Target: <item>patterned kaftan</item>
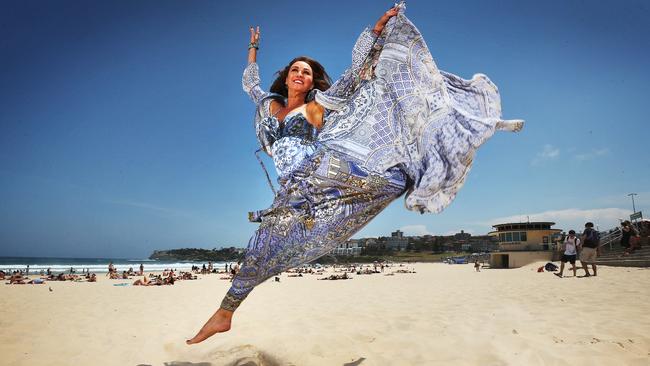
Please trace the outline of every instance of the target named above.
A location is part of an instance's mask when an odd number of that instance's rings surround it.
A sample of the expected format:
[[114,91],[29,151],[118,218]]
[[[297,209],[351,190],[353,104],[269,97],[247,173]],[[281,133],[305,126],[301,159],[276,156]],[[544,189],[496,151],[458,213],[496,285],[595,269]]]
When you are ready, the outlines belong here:
[[234,311],[256,285],[281,272],[308,262],[328,253],[339,243],[351,237],[397,197],[407,191],[406,208],[426,212],[438,212],[448,205],[462,185],[470,167],[475,150],[502,124],[498,91],[485,75],[476,75],[470,82],[438,70],[419,32],[401,12],[387,24],[380,38],[367,29],[360,36],[353,50],[352,65],[329,90],[315,93],[315,100],[325,107],[324,128],[317,133],[301,113],[290,113],[282,123],[270,114],[270,101],[279,97],[261,90],[257,64],[253,63],[244,70],[243,87],[258,106],[255,122],[257,136],[263,150],[272,155],[279,176],[280,188],[271,207],[251,214],[250,220],[261,223],[251,240],[241,268],[220,307]]

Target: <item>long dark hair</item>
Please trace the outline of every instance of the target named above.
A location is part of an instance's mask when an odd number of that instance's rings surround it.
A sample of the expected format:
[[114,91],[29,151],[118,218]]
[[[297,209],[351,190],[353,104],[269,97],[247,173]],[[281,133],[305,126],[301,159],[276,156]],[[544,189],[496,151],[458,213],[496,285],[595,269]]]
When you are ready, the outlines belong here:
[[[331,85],[331,80],[324,68],[318,61],[305,56],[299,56],[290,61],[288,65],[276,73],[277,77],[270,88],[270,92],[279,94],[285,97],[288,97],[288,90],[285,82],[291,66],[296,62],[301,61],[308,63],[312,70],[313,88],[323,91],[327,90]],[[311,96],[311,92],[307,94],[305,102]]]

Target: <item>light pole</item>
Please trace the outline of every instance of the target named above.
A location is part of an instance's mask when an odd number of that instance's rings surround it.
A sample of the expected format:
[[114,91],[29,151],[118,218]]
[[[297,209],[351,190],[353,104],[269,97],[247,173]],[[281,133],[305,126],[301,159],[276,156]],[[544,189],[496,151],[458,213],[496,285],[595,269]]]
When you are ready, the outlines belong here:
[[635,195],[639,195],[635,193],[631,193],[627,195],[632,198],[633,209],[633,213],[636,213],[634,198]]

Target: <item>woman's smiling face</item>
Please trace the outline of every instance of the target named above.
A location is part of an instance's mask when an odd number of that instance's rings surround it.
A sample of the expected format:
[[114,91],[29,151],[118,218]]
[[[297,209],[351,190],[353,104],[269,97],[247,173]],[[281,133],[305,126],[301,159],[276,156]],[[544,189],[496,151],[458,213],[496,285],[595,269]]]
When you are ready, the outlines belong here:
[[299,93],[305,93],[309,92],[312,88],[313,82],[313,72],[311,66],[307,62],[301,61],[297,61],[292,64],[287,75],[286,81],[287,89],[292,90]]

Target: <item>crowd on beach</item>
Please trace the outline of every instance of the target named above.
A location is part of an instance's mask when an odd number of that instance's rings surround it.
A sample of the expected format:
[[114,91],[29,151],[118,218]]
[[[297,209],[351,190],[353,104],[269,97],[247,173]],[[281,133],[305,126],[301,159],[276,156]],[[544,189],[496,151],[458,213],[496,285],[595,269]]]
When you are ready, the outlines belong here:
[[[241,263],[227,263],[218,268],[210,262],[201,266],[196,265],[192,266],[190,271],[181,271],[171,268],[165,269],[160,273],[145,274],[143,263],[136,272],[132,267],[127,270],[118,271],[113,263],[109,262],[106,277],[110,280],[132,280],[136,277],[142,276],[129,283],[134,286],[153,286],[174,285],[177,281],[198,279],[198,275],[207,275],[214,274],[221,275],[220,279],[232,281],[239,271]],[[286,271],[288,277],[302,277],[306,275],[320,276],[319,280],[344,280],[353,278],[352,274],[360,275],[383,274],[390,277],[396,273],[415,273],[414,270],[405,268],[405,264],[386,262],[376,262],[369,264],[352,263],[348,264],[319,265],[321,264],[306,265]],[[98,278],[96,274],[87,269],[83,269],[81,274],[77,274],[73,267],[68,271],[54,274],[49,268],[45,271],[40,271],[40,277],[31,279],[28,277],[29,271],[29,265],[27,269],[10,272],[0,270],[0,280],[8,280],[7,284],[42,284],[49,281],[97,282]],[[280,281],[278,276],[275,281]]]
[[[383,274],[390,277],[396,273],[417,273],[412,269],[404,268],[406,265],[402,263],[382,262],[375,262],[371,264],[353,263],[342,265],[321,266],[319,264],[315,267],[310,265],[297,268],[287,271],[289,277],[301,277],[305,274],[325,276],[317,279],[320,280],[343,280],[352,279],[351,274],[362,275]],[[384,273],[387,268],[391,268],[392,271]],[[398,269],[392,270],[396,265]],[[327,275],[331,271],[335,273]]]
[[10,280],[5,284],[43,284],[47,281],[63,281],[86,282],[96,282],[97,278],[96,274],[89,271],[84,270],[82,275],[75,274],[73,269],[71,269],[70,273],[66,273],[62,272],[57,274],[52,273],[51,269],[39,272],[40,277],[30,279],[29,274],[29,270],[28,268],[24,271],[20,270],[16,270],[10,273],[2,270],[0,270],[0,280]]
[[[180,271],[171,268],[163,270],[162,274],[150,273],[145,276],[144,265],[140,264],[138,272],[131,267],[120,273],[111,261],[105,276],[112,280],[131,280],[135,276],[143,276],[130,283],[135,286],[153,286],[172,285],[181,280],[197,280],[199,275],[205,275],[216,274],[221,275],[220,279],[232,281],[240,269],[240,263],[224,263],[223,268],[214,266],[212,262],[205,264],[192,266],[190,271]],[[577,270],[576,261],[580,259],[584,273],[584,277],[597,276],[596,258],[600,253],[599,233],[594,228],[593,223],[587,222],[581,235],[577,236],[575,230],[570,230],[561,243],[561,261],[559,272],[554,274],[563,278],[566,264],[569,263],[574,276],[577,277]],[[406,268],[404,263],[376,262],[369,264],[355,263],[326,265],[314,264],[306,265],[286,271],[288,277],[303,277],[307,275],[319,276],[318,280],[345,280],[353,278],[351,274],[361,275],[382,274],[386,276],[391,276],[397,273],[415,273],[414,270]],[[5,280],[7,284],[42,284],[49,281],[97,282],[97,275],[88,269],[82,269],[82,274],[77,274],[75,269],[71,267],[67,272],[53,273],[49,267],[46,271],[40,269],[38,278],[30,278],[29,264],[25,270],[0,270],[0,280]],[[639,231],[628,221],[623,221],[620,228],[621,234],[620,244],[624,249],[622,256],[630,255],[640,248],[640,238]],[[474,263],[474,269],[477,273],[485,266],[483,258],[472,258]],[[279,282],[280,278],[276,276],[274,281]]]

